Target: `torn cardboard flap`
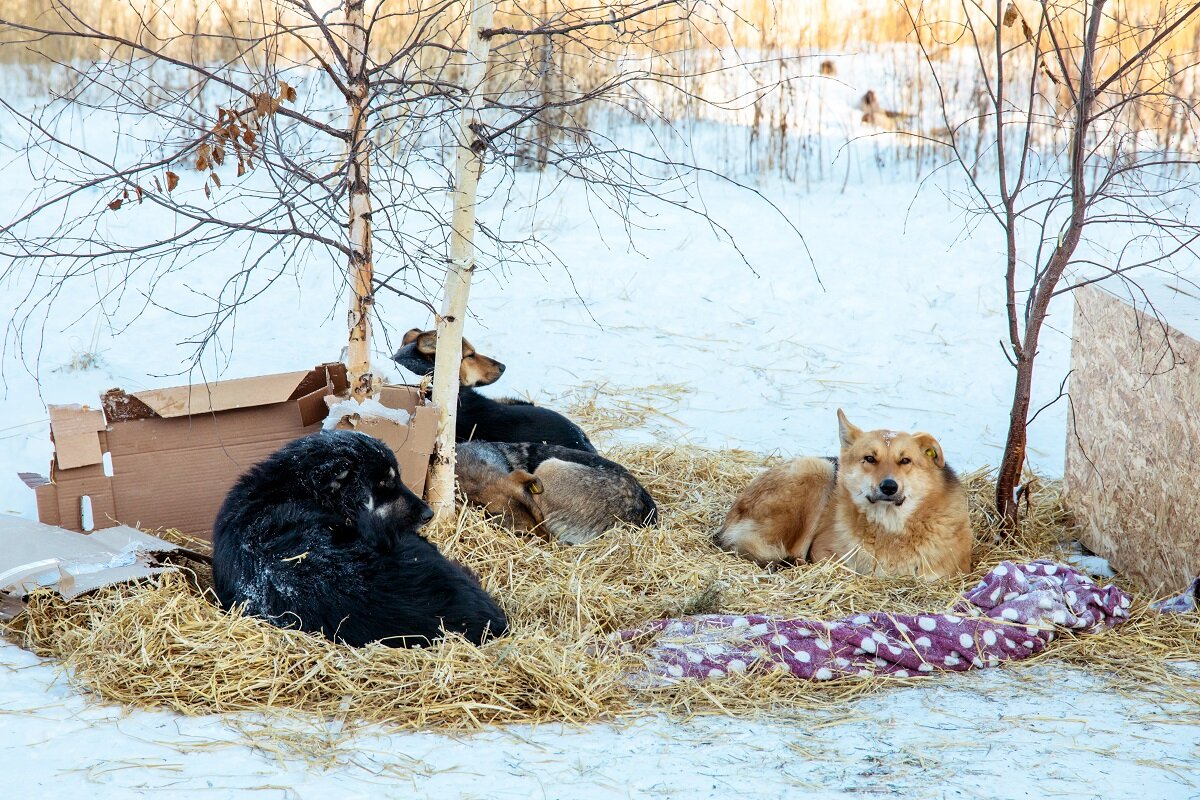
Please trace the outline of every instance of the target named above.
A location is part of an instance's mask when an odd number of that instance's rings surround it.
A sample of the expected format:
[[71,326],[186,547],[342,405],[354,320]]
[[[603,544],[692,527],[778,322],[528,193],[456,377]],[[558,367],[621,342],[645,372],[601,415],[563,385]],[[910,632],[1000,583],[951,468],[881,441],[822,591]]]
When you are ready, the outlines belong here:
[[9,515],[0,515],[0,593],[26,594],[36,588],[52,588],[68,600],[100,587],[133,580],[169,571],[175,567],[151,565],[152,554],[179,550],[177,545],[126,526],[112,527],[87,535]]
[[235,379],[191,386],[136,392],[132,395],[164,419],[284,402],[295,399],[295,394],[310,371],[306,370],[267,376]]
[[99,438],[99,432],[105,430],[106,425],[103,413],[99,410],[76,404],[70,405],[49,405],[48,408],[57,461],[61,468],[73,468],[101,463],[102,459],[102,451]]

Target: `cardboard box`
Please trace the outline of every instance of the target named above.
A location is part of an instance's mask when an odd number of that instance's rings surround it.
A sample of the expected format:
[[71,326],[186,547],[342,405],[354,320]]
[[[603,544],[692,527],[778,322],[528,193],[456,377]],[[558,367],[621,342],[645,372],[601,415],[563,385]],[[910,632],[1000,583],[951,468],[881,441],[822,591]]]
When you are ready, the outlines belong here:
[[[328,413],[327,397],[348,390],[345,366],[326,363],[311,370],[132,393],[114,388],[101,397],[101,411],[78,405],[50,407],[51,433],[56,449],[49,480],[24,475],[36,493],[40,521],[77,531],[97,530],[122,523],[139,528],[172,528],[207,539],[219,507],[232,484],[245,470],[292,440],[319,431]],[[386,399],[412,410],[412,422],[403,430],[390,421],[368,430],[396,449],[406,484],[422,492],[433,443],[436,413],[431,406],[421,406],[419,391],[411,387],[385,387]]]
[[1089,549],[1108,559],[1117,570],[1135,579],[1142,589],[1156,596],[1181,590],[1200,572],[1200,494],[1197,490],[1193,449],[1200,438],[1200,304],[1190,287],[1175,288],[1144,282],[1140,285],[1161,319],[1094,285],[1074,289],[1075,308],[1071,357],[1070,396],[1064,486],[1066,500],[1081,523],[1079,538]]

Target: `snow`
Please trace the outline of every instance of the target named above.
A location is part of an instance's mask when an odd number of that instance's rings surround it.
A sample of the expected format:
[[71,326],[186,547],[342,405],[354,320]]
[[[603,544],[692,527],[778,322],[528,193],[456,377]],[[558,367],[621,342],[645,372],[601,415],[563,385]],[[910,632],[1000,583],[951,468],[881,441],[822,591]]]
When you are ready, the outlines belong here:
[[[856,175],[840,161],[803,185],[765,177],[757,187],[784,217],[755,196],[712,178],[699,182],[709,212],[738,239],[736,248],[713,227],[673,205],[648,207],[632,229],[577,190],[542,197],[538,175],[520,176],[503,215],[499,198],[483,210],[484,221],[544,237],[563,266],[519,267],[502,262],[479,275],[466,334],[478,350],[507,364],[502,382],[484,391],[550,402],[594,386],[655,405],[648,427],[628,435],[789,454],[835,452],[838,407],[859,427],[931,431],[959,470],[996,464],[1003,446],[1013,374],[997,342],[1005,337],[1000,231],[967,222],[950,198],[963,187],[949,170],[918,181],[908,169],[871,168],[872,144],[841,150]],[[72,688],[56,666],[4,642],[0,647],[0,780],[5,796],[116,797],[145,792],[164,797],[301,797],[407,795],[483,798],[780,795],[837,798],[879,793],[910,797],[1195,797],[1200,789],[1194,761],[1200,725],[1164,700],[1120,694],[1107,679],[1055,664],[943,677],[849,703],[835,712],[809,712],[762,720],[650,718],[623,725],[512,727],[466,736],[356,729],[305,717],[191,717],[98,705]],[[16,477],[18,471],[45,471],[51,454],[45,403],[94,402],[103,390],[153,388],[185,381],[195,330],[205,291],[219,295],[224,255],[214,253],[206,271],[159,278],[173,306],[114,307],[110,274],[64,286],[54,320],[28,339],[5,338],[0,511],[36,517],[33,495]],[[289,265],[190,376],[197,381],[303,369],[337,357],[344,343],[344,287],[332,266],[308,262]],[[1041,343],[1034,408],[1054,398],[1069,366],[1070,298],[1060,298]],[[386,359],[405,329],[430,326],[427,310],[382,294],[375,366],[389,378],[409,378]],[[1030,430],[1030,460],[1044,475],[1061,475],[1066,407],[1061,402],[1040,415]],[[7,219],[35,182],[10,164],[0,196],[0,218]],[[0,303],[16,309],[31,287],[16,277],[0,285]],[[110,224],[171,227],[148,211]]]
[[330,405],[329,413],[322,425],[324,430],[333,430],[344,417],[352,417],[382,419],[392,421],[401,426],[406,425],[410,419],[410,414],[406,410],[388,408],[374,398],[369,398],[360,402],[353,399],[346,399]]
[[407,796],[481,798],[771,797],[856,798],[868,793],[908,797],[1150,797],[1164,799],[1194,797],[1199,782],[1193,755],[1200,742],[1198,726],[1174,724],[1175,707],[1108,695],[1101,704],[1088,701],[1106,690],[1105,683],[1077,670],[1045,666],[1010,672],[998,669],[947,678],[853,702],[835,711],[794,714],[770,721],[703,718],[682,722],[653,717],[616,725],[512,727],[473,735],[394,734],[376,728],[354,729],[299,716],[265,718],[255,715],[189,718],[165,712],[130,712],[89,703],[31,654],[9,647],[0,650],[0,706],[8,715],[0,742],[0,769],[7,796],[126,797],[138,792],[170,798],[255,796],[293,798]]

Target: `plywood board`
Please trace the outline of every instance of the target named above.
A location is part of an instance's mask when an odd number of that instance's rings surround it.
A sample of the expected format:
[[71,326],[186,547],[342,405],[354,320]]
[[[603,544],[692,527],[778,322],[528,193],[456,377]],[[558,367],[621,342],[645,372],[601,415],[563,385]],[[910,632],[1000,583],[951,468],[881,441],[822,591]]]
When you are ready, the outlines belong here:
[[1159,305],[1161,319],[1095,286],[1076,289],[1070,384],[1071,411],[1068,422],[1065,480],[1067,498],[1081,522],[1080,540],[1154,595],[1182,589],[1200,572],[1200,473],[1195,456],[1200,450],[1200,343],[1171,324],[1170,312],[1187,329],[1194,330],[1200,301],[1163,290],[1172,302]]

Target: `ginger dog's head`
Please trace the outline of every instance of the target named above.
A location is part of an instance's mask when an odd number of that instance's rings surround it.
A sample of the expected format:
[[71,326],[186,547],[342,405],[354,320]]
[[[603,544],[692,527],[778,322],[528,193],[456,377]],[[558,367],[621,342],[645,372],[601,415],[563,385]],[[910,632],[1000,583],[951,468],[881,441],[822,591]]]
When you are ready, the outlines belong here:
[[[418,375],[426,375],[433,371],[434,366],[437,341],[437,330],[422,331],[415,328],[404,334],[401,348],[392,357],[395,361]],[[464,337],[462,341],[462,359],[460,367],[460,385],[464,387],[473,387],[490,385],[498,380],[505,370],[505,364],[478,353]]]
[[850,423],[840,408],[838,414],[841,447],[837,481],[844,487],[859,510],[876,524],[898,533],[902,530],[910,514],[931,496],[944,490],[946,461],[941,445],[930,433],[909,433],[886,430],[864,431]]
[[510,473],[491,481],[482,488],[473,499],[491,513],[500,515],[509,526],[522,531],[533,531],[544,521],[544,515],[536,497],[544,492],[543,486],[538,478],[524,470],[515,470]]

